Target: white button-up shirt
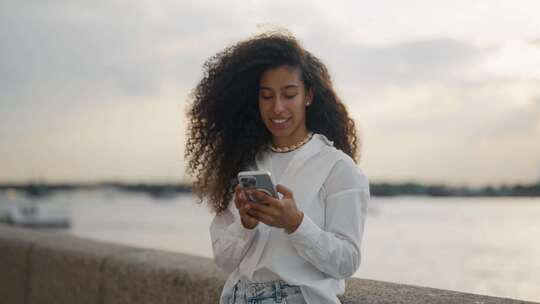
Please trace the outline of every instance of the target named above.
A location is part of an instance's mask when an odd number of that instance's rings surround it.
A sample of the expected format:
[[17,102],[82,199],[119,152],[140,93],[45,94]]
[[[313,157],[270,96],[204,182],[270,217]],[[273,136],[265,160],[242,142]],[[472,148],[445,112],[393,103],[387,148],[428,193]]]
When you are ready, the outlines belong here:
[[[361,255],[360,250],[369,194],[369,184],[367,178],[348,155],[333,147],[332,142],[322,135],[316,134],[310,141],[296,152],[277,182],[292,190],[297,207],[304,212],[304,219],[295,232],[288,234],[282,229],[269,226],[261,222],[252,230],[242,227],[239,214],[233,202],[229,203],[228,208],[214,217],[210,229],[215,263],[221,268],[230,273],[222,292],[220,304],[228,303],[234,284],[240,279],[255,281],[261,278],[280,279],[292,285],[299,285],[307,303],[340,303],[337,295],[345,293],[345,279],[355,273],[359,266]],[[257,169],[272,172],[272,153],[265,153],[257,159]]]

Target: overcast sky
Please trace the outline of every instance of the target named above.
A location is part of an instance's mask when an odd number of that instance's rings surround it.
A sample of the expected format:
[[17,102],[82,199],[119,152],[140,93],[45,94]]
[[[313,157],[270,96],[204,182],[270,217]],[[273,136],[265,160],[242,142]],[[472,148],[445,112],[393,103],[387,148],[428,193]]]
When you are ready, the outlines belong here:
[[481,1],[467,0],[353,1],[333,3],[328,1],[135,1],[0,1],[0,181],[25,181],[29,180],[74,181],[124,180],[133,181],[177,181],[184,178],[185,108],[189,92],[202,76],[202,65],[206,59],[230,44],[276,26],[290,29],[305,46],[328,65],[338,91],[361,128],[363,143],[361,166],[373,181],[412,181],[474,185],[531,182],[540,180],[540,17],[540,1]]

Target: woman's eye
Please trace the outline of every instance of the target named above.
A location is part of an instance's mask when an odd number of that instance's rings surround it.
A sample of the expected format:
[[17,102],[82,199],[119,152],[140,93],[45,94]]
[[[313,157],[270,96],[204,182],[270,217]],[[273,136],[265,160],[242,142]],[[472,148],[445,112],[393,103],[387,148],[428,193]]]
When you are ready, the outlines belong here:
[[267,100],[272,98],[272,96],[270,95],[261,95],[261,98]]
[[292,99],[297,96],[295,95],[285,95],[285,98],[290,99]]

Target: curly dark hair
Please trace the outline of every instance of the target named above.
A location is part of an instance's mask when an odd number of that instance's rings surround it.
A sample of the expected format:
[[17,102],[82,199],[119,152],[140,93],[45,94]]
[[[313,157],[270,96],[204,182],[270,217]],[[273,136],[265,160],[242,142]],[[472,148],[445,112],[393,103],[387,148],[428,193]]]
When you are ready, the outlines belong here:
[[271,139],[271,134],[266,128],[260,116],[258,101],[260,76],[267,70],[283,66],[298,67],[306,89],[312,89],[314,98],[311,105],[306,108],[306,124],[308,130],[325,135],[338,148],[355,160],[359,143],[354,121],[350,118],[344,105],[333,89],[331,78],[325,65],[316,57],[304,49],[291,34],[280,32],[268,32],[237,43],[216,54],[205,62],[203,77],[191,94],[188,112],[189,123],[185,157],[188,161],[187,173],[194,177],[193,192],[198,198],[199,203],[206,199],[214,211],[218,213],[226,209],[233,195],[232,183],[235,179],[238,172],[254,164],[256,155],[266,150]]

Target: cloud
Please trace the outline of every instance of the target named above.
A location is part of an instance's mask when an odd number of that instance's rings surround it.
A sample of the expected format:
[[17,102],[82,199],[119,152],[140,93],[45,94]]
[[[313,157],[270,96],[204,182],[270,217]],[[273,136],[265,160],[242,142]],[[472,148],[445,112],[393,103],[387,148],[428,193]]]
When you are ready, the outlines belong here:
[[188,3],[173,1],[163,4],[154,4],[148,2],[99,1],[90,7],[80,2],[50,1],[30,4],[16,1],[2,2],[3,9],[0,10],[0,128],[0,134],[3,138],[35,134],[38,130],[54,128],[55,122],[83,111],[91,111],[92,107],[123,99],[136,103],[143,97],[154,99],[157,103],[168,88],[174,86],[178,88],[178,102],[182,104],[201,73],[201,65],[212,50],[224,45],[223,38],[215,39],[222,32],[235,32],[242,27],[242,19],[234,14],[221,15],[219,10],[209,10],[210,3]]
[[[7,25],[2,27],[2,43],[4,47],[0,63],[5,71],[2,81],[2,92],[16,96],[23,95],[35,86],[41,87],[47,90],[65,90],[78,97],[87,94],[93,99],[111,94],[142,95],[155,94],[162,79],[186,74],[179,73],[180,67],[187,68],[192,60],[178,60],[182,53],[168,54],[162,51],[173,39],[175,35],[187,35],[182,39],[189,39],[190,30],[164,23],[159,19],[155,19],[141,7],[136,5],[125,7],[117,2],[112,2],[108,5],[98,5],[92,9],[73,3],[61,2],[50,5],[16,6],[2,17],[3,23]],[[187,13],[179,16],[181,20],[188,17]]]
[[508,76],[531,78],[540,80],[540,45],[530,41],[510,40],[501,44],[485,63],[485,68],[489,70],[492,74],[509,77]]
[[[225,46],[254,33],[261,19],[256,18],[267,11],[279,12],[266,20],[271,23],[282,24],[296,16],[297,12],[303,6],[281,2],[268,2],[252,6],[243,5],[232,9],[229,4],[218,2],[201,2],[167,1],[159,3],[145,2],[99,1],[91,7],[79,2],[52,1],[28,4],[9,0],[0,14],[0,35],[2,43],[2,52],[0,56],[0,66],[3,72],[0,76],[0,93],[4,104],[11,100],[32,96],[32,103],[36,102],[34,90],[45,99],[49,95],[61,91],[67,106],[76,99],[89,99],[94,102],[112,96],[146,96],[158,94],[162,82],[176,82],[185,87],[194,85],[194,75],[200,75],[203,62]],[[309,6],[303,10],[309,12],[312,25],[321,20],[320,10]],[[289,25],[301,32],[307,25],[304,19],[304,26]]]
[[400,134],[423,134],[436,133],[441,134],[450,130],[463,137],[494,136],[512,136],[534,132],[536,125],[540,118],[540,107],[537,100],[540,95],[540,88],[537,82],[517,79],[512,80],[507,79],[503,81],[488,81],[481,83],[471,83],[455,85],[446,85],[422,84],[411,86],[404,86],[382,87],[373,96],[370,106],[362,108],[367,121],[375,127],[375,131],[388,132]]
[[[230,43],[253,34],[260,22],[286,26],[297,33],[306,46],[325,60],[332,69],[335,78],[341,86],[358,86],[391,84],[408,84],[425,81],[444,81],[463,78],[464,74],[473,70],[487,51],[466,41],[447,38],[423,39],[383,45],[370,45],[369,41],[355,40],[344,32],[349,29],[336,21],[336,12],[319,4],[309,5],[278,1],[231,7],[225,3],[167,1],[159,4],[144,2],[127,3],[119,1],[98,2],[92,9],[80,3],[56,1],[30,5],[12,1],[1,17],[0,36],[4,47],[0,60],[0,66],[4,72],[0,77],[0,95],[4,103],[18,99],[33,104],[41,99],[67,100],[59,104],[66,108],[79,100],[97,102],[110,96],[126,96],[157,95],[163,82],[174,82],[187,88],[194,85],[204,60]],[[299,10],[306,16],[301,22],[295,21]]]
[[329,44],[320,48],[323,57],[328,59],[329,64],[335,68],[337,81],[349,85],[365,86],[396,85],[406,85],[424,82],[444,82],[461,80],[466,77],[470,77],[471,72],[477,68],[483,58],[488,54],[488,50],[477,46],[469,42],[445,38],[431,39],[412,41],[395,44],[370,46],[354,44],[344,41]]

